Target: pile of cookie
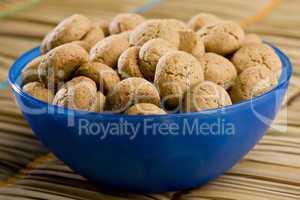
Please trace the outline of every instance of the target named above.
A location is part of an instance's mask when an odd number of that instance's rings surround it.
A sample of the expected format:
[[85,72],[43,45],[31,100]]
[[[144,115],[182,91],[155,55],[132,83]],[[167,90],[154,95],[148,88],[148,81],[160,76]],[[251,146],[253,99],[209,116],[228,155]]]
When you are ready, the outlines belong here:
[[270,46],[263,43],[260,37],[254,34],[246,34],[239,24],[232,21],[227,21],[208,13],[201,13],[192,17],[187,23],[176,19],[147,19],[138,14],[130,13],[117,14],[109,23],[92,23],[87,17],[77,14],[70,16],[59,23],[44,39],[40,47],[41,55],[28,63],[21,73],[23,90],[37,99],[64,107],[94,112],[105,112],[135,114],[160,114],[184,112],[192,112],[222,107],[258,96],[272,89],[277,83],[281,70],[281,60]]

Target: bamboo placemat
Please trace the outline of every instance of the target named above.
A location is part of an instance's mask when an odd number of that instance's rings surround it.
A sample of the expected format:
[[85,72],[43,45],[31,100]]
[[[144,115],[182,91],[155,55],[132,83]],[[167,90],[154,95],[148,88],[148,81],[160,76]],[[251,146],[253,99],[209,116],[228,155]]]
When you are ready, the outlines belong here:
[[95,21],[111,19],[116,13],[129,11],[144,12],[145,17],[175,17],[186,21],[190,16],[199,12],[212,12],[224,18],[240,21],[247,31],[260,34],[264,39],[273,43],[285,51],[291,59],[294,66],[294,74],[285,103],[272,128],[256,147],[241,161],[223,176],[205,186],[189,191],[181,191],[165,194],[135,194],[119,193],[104,190],[89,183],[82,177],[74,173],[39,143],[23,118],[4,82],[0,86],[0,150],[0,200],[27,200],[50,199],[65,200],[76,199],[115,200],[202,200],[206,199],[229,200],[233,199],[252,200],[281,200],[300,199],[300,96],[300,40],[300,0],[254,0],[250,1],[236,0],[191,0],[187,1],[175,0],[154,0],[150,2],[145,0],[120,0],[116,1],[106,0],[73,1],[49,0],[0,0],[0,80],[5,81],[9,67],[16,58],[25,51],[38,45],[45,34],[61,19],[76,12],[85,14]]

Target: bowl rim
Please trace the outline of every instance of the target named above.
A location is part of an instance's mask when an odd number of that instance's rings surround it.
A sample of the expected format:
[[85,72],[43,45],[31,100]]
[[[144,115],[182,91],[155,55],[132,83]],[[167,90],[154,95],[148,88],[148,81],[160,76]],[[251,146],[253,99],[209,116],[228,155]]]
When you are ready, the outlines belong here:
[[[153,118],[153,117],[157,118],[180,117],[185,117],[203,114],[209,114],[222,112],[226,113],[239,108],[248,104],[256,102],[272,93],[281,88],[288,83],[292,75],[292,65],[287,55],[283,53],[280,49],[271,44],[266,42],[267,45],[271,46],[279,57],[281,61],[282,67],[282,73],[278,84],[271,90],[263,94],[248,100],[242,101],[241,102],[219,108],[211,109],[204,110],[196,112],[180,113],[172,113],[161,115],[156,114],[148,115],[126,115],[118,113],[100,112],[87,111],[72,109],[48,103],[40,100],[24,92],[14,79],[14,71],[16,67],[28,57],[32,56],[33,53],[39,52],[39,46],[36,47],[27,51],[20,56],[15,61],[11,66],[8,73],[8,82],[12,89],[22,97],[26,98],[34,104],[40,104],[41,107],[47,106],[48,108],[61,110],[65,113],[73,112],[76,115],[96,115],[100,117],[106,117],[119,118],[123,117],[130,118]],[[20,72],[26,65],[29,61],[22,64],[25,65],[21,67]],[[283,74],[284,71],[287,74]]]

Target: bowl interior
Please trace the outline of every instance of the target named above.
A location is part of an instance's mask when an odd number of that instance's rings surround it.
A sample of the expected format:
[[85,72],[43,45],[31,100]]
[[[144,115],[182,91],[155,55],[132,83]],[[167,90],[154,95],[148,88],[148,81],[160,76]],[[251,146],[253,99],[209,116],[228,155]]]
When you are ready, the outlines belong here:
[[[202,113],[204,114],[208,114],[213,111],[214,112],[228,112],[232,109],[238,109],[238,107],[247,104],[253,103],[271,92],[280,88],[290,80],[292,73],[292,67],[289,59],[281,50],[271,44],[267,44],[272,47],[281,60],[282,66],[282,70],[277,86],[271,90],[261,95],[250,100],[244,101],[231,105],[216,109],[205,110],[200,112],[183,113],[179,113],[163,115],[156,115],[156,117],[162,117],[174,116],[172,117],[179,116],[184,116]],[[29,62],[40,55],[40,48],[36,47],[28,51],[18,58],[12,66],[9,71],[9,82],[14,91],[23,97],[24,97],[37,104],[41,104],[45,106],[55,107],[52,109],[62,109],[66,111],[73,109],[63,108],[58,108],[58,106],[46,103],[35,98],[22,91],[21,86],[21,77],[20,75],[22,70],[26,65]],[[98,113],[81,111],[77,110],[72,110],[79,114],[93,114],[109,116],[116,118],[120,117],[120,116],[124,117],[124,115],[107,113]],[[138,116],[136,115],[129,115],[125,117],[131,118],[135,117],[137,118],[141,118],[153,117],[153,115]]]

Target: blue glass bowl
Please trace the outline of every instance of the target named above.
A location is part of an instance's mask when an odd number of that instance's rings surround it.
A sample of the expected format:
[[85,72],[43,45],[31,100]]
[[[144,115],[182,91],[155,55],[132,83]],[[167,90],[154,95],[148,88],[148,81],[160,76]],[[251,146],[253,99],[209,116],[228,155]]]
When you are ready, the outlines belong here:
[[64,108],[42,102],[21,91],[18,79],[20,72],[27,63],[40,54],[39,48],[32,49],[20,57],[12,66],[9,73],[9,82],[20,108],[36,136],[60,159],[68,165],[75,171],[100,186],[114,189],[137,192],[162,192],[179,190],[191,188],[201,185],[225,172],[241,159],[259,140],[263,136],[278,112],[287,89],[292,70],[289,60],[279,49],[273,47],[281,59],[283,68],[279,83],[274,89],[254,99],[222,108],[200,112],[162,115],[134,116],[101,113],[85,112]]

